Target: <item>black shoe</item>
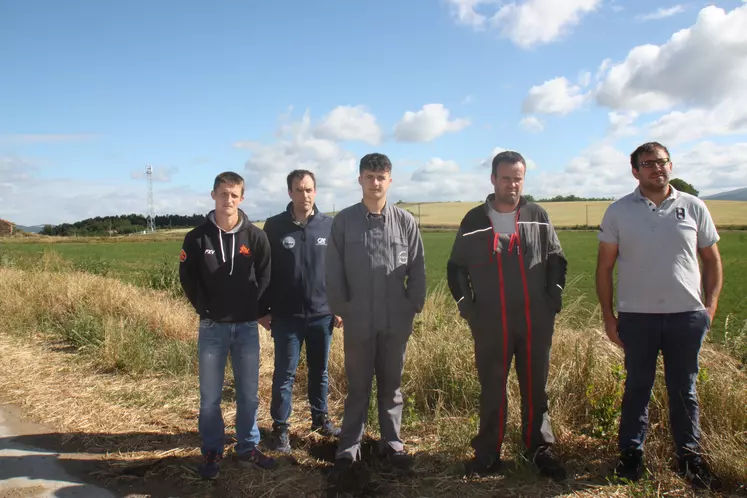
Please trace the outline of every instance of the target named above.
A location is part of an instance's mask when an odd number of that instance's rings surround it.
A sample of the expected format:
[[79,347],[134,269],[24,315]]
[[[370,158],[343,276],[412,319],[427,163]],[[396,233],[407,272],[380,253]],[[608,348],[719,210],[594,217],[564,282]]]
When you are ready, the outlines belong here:
[[700,489],[709,489],[715,491],[720,490],[722,485],[721,481],[717,476],[713,474],[705,461],[698,455],[689,455],[680,459],[679,464],[679,474],[691,483],[693,487]]
[[621,453],[619,460],[614,471],[615,476],[621,479],[626,479],[632,482],[638,481],[642,476],[645,470],[643,459],[643,454],[642,450],[635,448],[629,448]]
[[394,467],[400,470],[406,470],[410,469],[413,465],[414,461],[412,456],[408,454],[405,450],[396,451],[388,445],[384,454],[384,458]]
[[222,457],[220,454],[214,451],[209,451],[204,457],[204,462],[199,466],[198,471],[201,477],[209,480],[213,480],[217,478],[219,474],[219,463]]
[[539,470],[541,475],[548,477],[557,482],[563,481],[567,478],[567,473],[559,458],[554,453],[551,445],[544,445],[538,447],[535,451],[532,460]]
[[261,469],[266,470],[274,469],[276,465],[276,460],[263,454],[260,450],[255,447],[247,453],[238,456],[239,465],[246,467],[255,466]]
[[316,432],[325,437],[336,437],[340,435],[341,429],[334,426],[332,422],[326,417],[320,422],[312,422],[311,431]]
[[502,466],[501,460],[497,456],[489,457],[476,457],[465,465],[465,473],[467,477],[484,477],[499,472]]
[[280,453],[286,454],[290,454],[292,450],[291,448],[289,434],[287,430],[275,430],[272,434],[270,444],[268,445],[271,450],[276,451]]
[[328,477],[331,481],[336,483],[341,481],[345,476],[349,474],[353,466],[354,462],[351,458],[337,458],[335,461],[333,466],[328,473]]

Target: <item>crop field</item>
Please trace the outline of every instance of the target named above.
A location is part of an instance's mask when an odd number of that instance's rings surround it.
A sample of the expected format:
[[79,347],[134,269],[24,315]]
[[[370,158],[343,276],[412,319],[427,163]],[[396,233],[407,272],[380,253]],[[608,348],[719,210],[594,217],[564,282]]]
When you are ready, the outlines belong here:
[[[606,209],[610,202],[602,201],[592,202],[560,202],[540,203],[547,211],[553,223],[557,227],[595,226],[599,224]],[[421,226],[428,226],[457,227],[465,214],[480,203],[458,202],[444,202],[440,203],[403,203],[398,206],[408,210],[416,216],[420,215]],[[747,225],[747,202],[733,201],[705,201],[715,221],[718,226],[742,226]]]
[[[39,259],[47,252],[51,251],[74,266],[84,270],[115,277],[130,283],[140,284],[151,275],[154,268],[163,266],[176,268],[178,254],[183,234],[178,232],[150,238],[140,237],[105,239],[87,242],[68,241],[53,244],[24,242],[20,243],[8,242],[0,244],[0,256],[5,253],[27,261]],[[726,327],[730,330],[740,330],[747,317],[747,257],[747,232],[743,231],[722,232],[720,245],[723,261],[725,281],[719,305],[719,311],[713,327],[715,336],[722,336]],[[579,300],[588,313],[593,313],[596,306],[594,277],[597,243],[595,231],[559,231],[559,237],[569,263],[568,284],[565,296],[565,301]],[[453,231],[423,232],[426,255],[427,276],[429,289],[445,282],[446,264],[455,235]]]

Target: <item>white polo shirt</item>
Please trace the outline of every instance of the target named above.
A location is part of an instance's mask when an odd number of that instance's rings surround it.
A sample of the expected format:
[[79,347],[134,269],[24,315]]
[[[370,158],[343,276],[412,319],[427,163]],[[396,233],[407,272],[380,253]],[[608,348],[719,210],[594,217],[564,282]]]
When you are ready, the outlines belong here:
[[670,195],[658,206],[641,194],[639,189],[612,203],[605,212],[598,235],[599,241],[618,245],[617,271],[617,311],[641,313],[673,313],[704,310],[701,286],[701,274],[698,261],[698,249],[712,246],[720,238],[705,203],[697,197],[678,191],[670,186]]

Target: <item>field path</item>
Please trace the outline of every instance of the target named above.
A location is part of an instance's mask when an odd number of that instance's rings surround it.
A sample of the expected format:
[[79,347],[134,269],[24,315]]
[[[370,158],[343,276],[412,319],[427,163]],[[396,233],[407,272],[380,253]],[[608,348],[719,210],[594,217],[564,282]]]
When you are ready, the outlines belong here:
[[45,427],[21,421],[18,409],[10,405],[0,405],[0,497],[79,497],[113,498],[115,496],[105,489],[86,483],[74,477],[70,473],[78,474],[95,466],[95,462],[80,455],[61,454],[56,452],[27,445],[23,441],[49,432]]

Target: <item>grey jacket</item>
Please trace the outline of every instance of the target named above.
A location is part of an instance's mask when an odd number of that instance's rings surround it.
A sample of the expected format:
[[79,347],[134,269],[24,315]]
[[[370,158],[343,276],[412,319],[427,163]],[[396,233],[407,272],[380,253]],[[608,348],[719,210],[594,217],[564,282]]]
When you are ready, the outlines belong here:
[[[547,308],[554,314],[562,309],[562,293],[566,282],[567,262],[556,233],[545,210],[537,204],[528,202],[522,196],[518,208],[516,227],[518,236],[516,246],[512,248],[510,242],[503,247],[500,239],[494,232],[485,204],[475,207],[465,215],[458,231],[447,266],[448,285],[462,315],[473,323],[473,311],[483,319],[476,322],[488,327],[504,314],[520,312],[525,308],[534,313],[539,308]],[[491,203],[495,194],[490,194],[486,201]]]
[[326,287],[329,304],[333,313],[341,316],[344,320],[345,334],[365,338],[378,333],[392,333],[411,334],[414,315],[422,310],[426,295],[425,265],[423,244],[415,218],[408,212],[390,204],[386,205],[380,217],[372,216],[362,202],[342,210],[333,220],[326,256]]

